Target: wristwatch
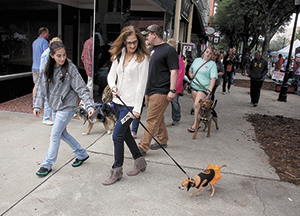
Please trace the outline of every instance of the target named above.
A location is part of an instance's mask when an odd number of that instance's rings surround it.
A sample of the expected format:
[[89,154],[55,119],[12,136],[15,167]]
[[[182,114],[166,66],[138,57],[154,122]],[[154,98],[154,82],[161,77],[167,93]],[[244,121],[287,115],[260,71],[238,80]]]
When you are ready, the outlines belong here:
[[176,89],[170,89],[170,92],[175,93],[176,93]]

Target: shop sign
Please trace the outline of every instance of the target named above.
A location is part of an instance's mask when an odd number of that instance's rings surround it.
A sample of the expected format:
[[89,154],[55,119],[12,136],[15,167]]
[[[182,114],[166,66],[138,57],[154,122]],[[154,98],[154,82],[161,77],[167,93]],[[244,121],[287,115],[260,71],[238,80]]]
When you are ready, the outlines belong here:
[[191,1],[189,0],[182,0],[181,5],[181,14],[184,18],[188,20],[190,9],[191,5]]
[[220,37],[218,36],[214,36],[213,39],[213,44],[219,44],[220,41]]
[[182,56],[186,57],[186,52],[188,51],[192,52],[194,44],[186,43],[182,43],[182,45],[181,52]]
[[206,28],[205,26],[205,31],[206,35],[213,35],[215,33],[215,29],[211,27],[207,26]]

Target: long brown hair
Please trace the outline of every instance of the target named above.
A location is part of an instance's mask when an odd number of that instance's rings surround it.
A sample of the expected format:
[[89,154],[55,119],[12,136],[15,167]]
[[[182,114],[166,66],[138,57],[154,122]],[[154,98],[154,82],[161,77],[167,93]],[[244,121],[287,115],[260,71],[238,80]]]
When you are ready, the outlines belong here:
[[[49,58],[46,64],[45,69],[45,76],[46,82],[50,83],[51,82],[53,81],[54,71],[54,69],[56,62],[54,59],[49,56]],[[50,54],[53,55],[60,49],[64,48],[66,51],[66,49],[65,45],[58,41],[55,41],[51,43],[49,49],[50,47]],[[67,58],[61,68],[62,72],[62,76],[60,79],[63,83],[68,71],[69,66],[69,62]]]
[[108,51],[112,54],[111,61],[113,61],[117,59],[117,58],[121,53],[123,48],[126,47],[126,41],[127,37],[131,35],[131,34],[135,34],[138,40],[138,44],[137,48],[135,52],[136,56],[136,60],[137,62],[141,62],[144,60],[145,56],[149,58],[150,56],[150,54],[146,46],[145,40],[139,29],[133,26],[127,26],[123,28],[120,34],[116,40],[114,42],[112,48]]

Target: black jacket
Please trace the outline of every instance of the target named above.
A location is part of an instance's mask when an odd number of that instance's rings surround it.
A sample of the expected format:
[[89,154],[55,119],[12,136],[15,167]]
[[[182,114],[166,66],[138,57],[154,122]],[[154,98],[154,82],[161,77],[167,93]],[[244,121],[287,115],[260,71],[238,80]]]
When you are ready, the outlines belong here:
[[268,72],[268,64],[266,60],[262,58],[258,59],[253,59],[251,63],[249,72],[250,76],[251,79],[257,81],[263,81],[265,76]]

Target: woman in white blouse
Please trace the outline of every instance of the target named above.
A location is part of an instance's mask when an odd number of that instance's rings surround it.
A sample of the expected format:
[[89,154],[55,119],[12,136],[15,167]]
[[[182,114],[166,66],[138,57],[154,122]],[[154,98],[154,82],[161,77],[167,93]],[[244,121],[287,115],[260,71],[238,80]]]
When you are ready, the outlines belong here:
[[[148,74],[149,59],[150,55],[146,46],[144,37],[136,27],[132,26],[128,26],[123,28],[118,38],[114,42],[112,47],[109,52],[112,54],[111,61],[113,62],[108,76],[108,83],[113,92],[113,96],[114,109],[117,121],[113,134],[114,152],[115,161],[110,172],[111,176],[102,182],[105,185],[110,185],[122,178],[123,171],[122,167],[124,160],[124,140],[127,145],[134,159],[134,169],[130,171],[126,174],[130,176],[135,176],[141,171],[145,171],[147,163],[140,153],[136,143],[130,132],[130,125],[133,119],[139,117],[140,115]],[[115,96],[118,95],[131,110],[134,115],[128,119],[124,118],[129,112],[120,100]]]

